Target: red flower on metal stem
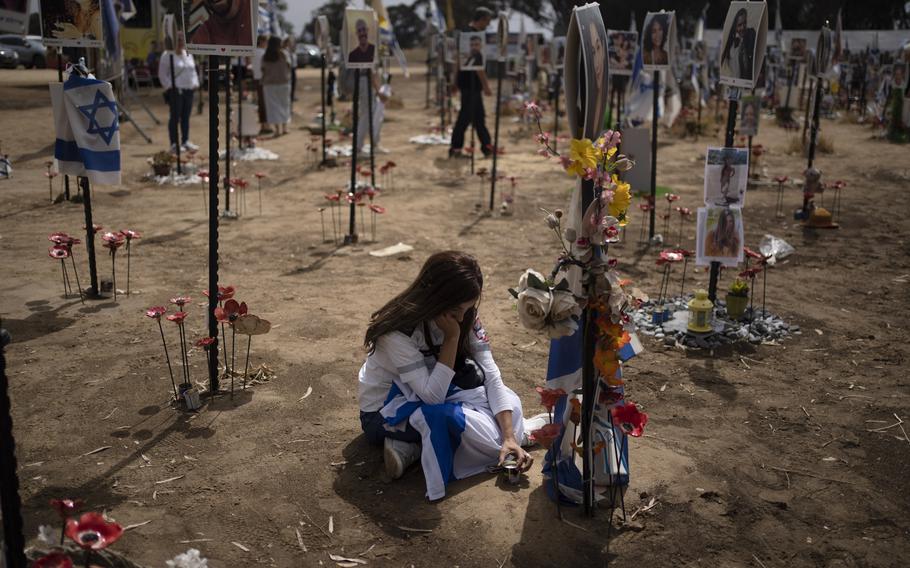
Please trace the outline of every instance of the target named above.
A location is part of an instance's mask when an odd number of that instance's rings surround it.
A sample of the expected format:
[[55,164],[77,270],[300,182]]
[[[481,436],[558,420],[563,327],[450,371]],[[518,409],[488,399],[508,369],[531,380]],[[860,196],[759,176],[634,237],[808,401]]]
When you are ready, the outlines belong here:
[[538,386],[535,389],[541,397],[541,404],[546,408],[548,412],[552,412],[554,407],[560,398],[566,395],[566,392],[562,389],[551,389]]
[[635,403],[630,401],[625,404],[617,406],[611,409],[611,413],[614,421],[622,429],[625,434],[635,437],[639,437],[643,434],[643,430],[648,420],[648,415],[640,411]]
[[167,308],[164,306],[155,306],[147,309],[145,315],[150,318],[158,320],[167,312]]
[[99,550],[107,548],[121,537],[124,531],[123,527],[117,523],[107,521],[101,514],[94,512],[84,513],[78,520],[71,519],[66,522],[66,536],[72,540],[79,546],[86,550]]
[[55,510],[62,519],[66,519],[80,510],[84,504],[84,501],[80,499],[64,499],[51,499],[50,502],[51,507]]
[[553,441],[561,435],[562,427],[560,424],[552,423],[546,425],[539,429],[531,432],[529,436],[531,440],[535,441],[545,448],[549,449],[552,445]]
[[73,562],[65,553],[59,552],[52,552],[34,561],[31,565],[32,568],[73,568]]
[[189,314],[185,312],[181,311],[167,316],[167,319],[181,326],[188,315]]
[[182,312],[184,306],[191,302],[191,297],[187,296],[177,296],[170,299],[170,303],[177,305]]

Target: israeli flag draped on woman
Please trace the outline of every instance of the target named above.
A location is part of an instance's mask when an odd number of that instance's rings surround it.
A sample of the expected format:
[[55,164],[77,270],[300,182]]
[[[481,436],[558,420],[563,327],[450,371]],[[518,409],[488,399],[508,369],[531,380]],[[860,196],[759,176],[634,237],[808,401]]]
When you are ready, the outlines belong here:
[[54,153],[59,165],[59,171],[64,174],[86,177],[94,183],[110,185],[120,184],[121,178],[120,142],[118,108],[110,83],[98,80],[91,75],[83,78],[73,71],[64,83],[50,83],[56,137]]

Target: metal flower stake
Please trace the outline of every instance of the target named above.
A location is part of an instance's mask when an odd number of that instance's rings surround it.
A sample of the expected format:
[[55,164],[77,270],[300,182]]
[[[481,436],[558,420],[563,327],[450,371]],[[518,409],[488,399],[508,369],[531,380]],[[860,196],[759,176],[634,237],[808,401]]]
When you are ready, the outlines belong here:
[[118,232],[107,232],[102,235],[103,245],[104,247],[109,249],[112,262],[112,288],[114,300],[116,301],[117,294],[116,275],[116,251],[125,243],[125,239],[124,235]]
[[158,324],[159,329],[163,345],[170,377],[171,379],[174,393],[175,401],[179,401],[179,396],[170,359],[166,340],[164,335],[163,326],[161,322],[161,316],[167,312],[167,308],[164,306],[156,306],[147,309],[145,314],[148,317],[155,320]]
[[242,390],[246,389],[250,364],[250,359],[251,341],[253,336],[267,334],[271,328],[271,323],[263,318],[252,314],[244,313],[237,317],[233,323],[235,332],[248,336],[248,341],[246,351],[246,358],[244,367],[243,382]]
[[257,180],[258,199],[259,205],[259,215],[262,216],[262,178],[269,177],[265,173],[260,171],[254,174]]
[[84,304],[84,296],[79,279],[77,267],[74,259],[73,246],[81,243],[80,239],[70,236],[63,232],[55,232],[48,236],[49,240],[54,243],[55,246],[64,248],[67,254],[70,259],[81,303]]
[[62,279],[64,287],[64,298],[68,298],[71,292],[71,287],[67,273],[66,260],[69,256],[68,250],[63,245],[52,245],[48,250],[49,257],[53,259],[58,259],[61,261],[62,273]]
[[127,264],[127,286],[126,291],[128,297],[130,294],[130,285],[131,263],[131,242],[142,237],[140,232],[128,229],[119,231],[125,238],[126,242]]

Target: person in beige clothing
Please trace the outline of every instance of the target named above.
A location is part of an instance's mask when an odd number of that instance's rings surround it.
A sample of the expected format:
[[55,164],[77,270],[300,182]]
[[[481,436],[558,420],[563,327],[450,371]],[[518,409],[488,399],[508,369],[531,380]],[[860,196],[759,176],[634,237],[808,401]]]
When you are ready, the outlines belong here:
[[287,133],[287,126],[290,122],[290,109],[291,95],[290,84],[292,70],[290,64],[281,47],[281,39],[275,36],[269,38],[265,54],[262,59],[262,79],[266,124],[274,125],[275,135],[279,136]]

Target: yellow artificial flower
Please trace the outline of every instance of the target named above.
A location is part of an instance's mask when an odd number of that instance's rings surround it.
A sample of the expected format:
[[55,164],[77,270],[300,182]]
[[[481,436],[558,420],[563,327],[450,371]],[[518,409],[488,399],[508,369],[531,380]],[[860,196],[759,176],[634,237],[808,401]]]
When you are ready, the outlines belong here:
[[583,139],[572,139],[570,143],[570,150],[569,157],[571,161],[570,165],[566,169],[567,173],[581,177],[584,177],[586,168],[595,168],[597,164],[598,153],[590,139],[585,138]]
[[613,197],[608,209],[609,215],[620,219],[620,226],[626,225],[625,214],[631,204],[631,189],[630,184],[623,182],[614,174],[611,179],[616,186]]

